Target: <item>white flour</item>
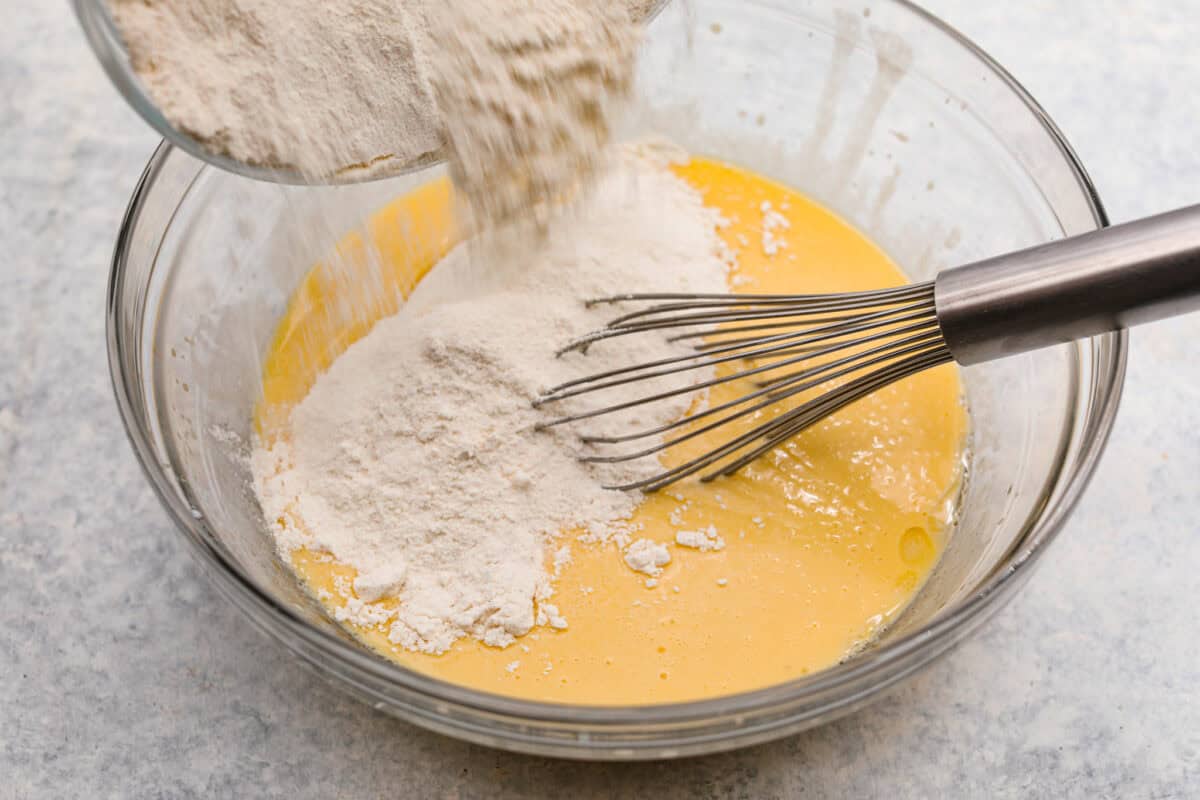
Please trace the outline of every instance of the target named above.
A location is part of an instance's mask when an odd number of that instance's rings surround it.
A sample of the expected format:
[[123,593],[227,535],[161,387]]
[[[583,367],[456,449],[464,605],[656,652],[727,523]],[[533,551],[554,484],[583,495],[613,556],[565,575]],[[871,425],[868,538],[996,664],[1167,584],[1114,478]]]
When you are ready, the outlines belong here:
[[[430,55],[454,42],[431,40],[431,11],[443,7],[448,0],[157,0],[107,0],[137,75],[168,121],[215,152],[252,165],[291,169],[316,178],[356,171],[387,175],[441,157],[444,144],[443,123],[430,86]],[[631,13],[640,20],[650,11],[646,0],[626,0]],[[489,8],[524,7],[526,0],[487,0]],[[490,15],[502,23],[520,24],[522,16]],[[605,0],[578,0],[573,5],[582,8]],[[547,52],[570,53],[570,45],[550,48]],[[570,34],[570,25],[550,34]]]
[[[630,337],[555,359],[557,347],[600,326],[615,313],[612,308],[586,309],[581,301],[616,290],[723,292],[728,265],[716,229],[720,221],[691,188],[666,170],[661,149],[623,150],[578,214],[557,218],[545,238],[529,245],[518,267],[471,261],[481,249],[459,245],[429,274],[400,313],[383,321],[335,361],[293,412],[291,440],[253,454],[256,486],[267,520],[291,520],[274,531],[283,552],[302,546],[326,552],[359,570],[359,578],[340,590],[353,600],[344,618],[388,626],[391,642],[437,654],[465,635],[502,647],[537,624],[563,627],[568,623],[550,603],[553,568],[570,558],[557,539],[563,531],[628,543],[634,532],[627,521],[640,496],[601,489],[601,480],[629,480],[659,469],[656,461],[600,469],[577,461],[578,441],[569,429],[534,432],[531,426],[565,407],[536,411],[529,400],[555,383],[632,361],[664,356],[673,347],[657,336]],[[687,411],[687,398],[604,423],[609,431],[656,426]],[[658,549],[639,544],[632,556],[650,573],[665,563]],[[366,602],[391,595],[400,599],[397,612],[382,612]]]
[[680,546],[696,549],[706,552],[720,550],[725,547],[724,539],[718,534],[715,526],[711,525],[707,528],[702,530],[686,531],[677,531],[675,538],[676,543]]
[[610,121],[614,107],[627,98],[632,90],[637,29],[624,5],[603,0],[454,0],[434,15],[431,81],[445,124],[451,175],[478,222],[488,225],[524,214],[530,209],[544,213],[555,201],[571,195],[596,169],[597,161],[610,136]]
[[661,575],[663,567],[670,563],[671,559],[670,554],[666,546],[648,539],[639,539],[628,546],[624,554],[624,560],[631,569],[653,576]]

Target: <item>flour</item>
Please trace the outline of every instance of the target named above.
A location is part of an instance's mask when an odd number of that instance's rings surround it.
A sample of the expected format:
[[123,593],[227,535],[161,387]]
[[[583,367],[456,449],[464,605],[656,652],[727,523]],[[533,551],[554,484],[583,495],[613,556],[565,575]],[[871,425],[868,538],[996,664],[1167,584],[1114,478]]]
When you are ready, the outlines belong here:
[[719,535],[715,526],[710,525],[706,529],[691,531],[677,531],[675,538],[676,543],[680,546],[696,549],[705,552],[722,550],[725,546],[724,539]]
[[782,214],[773,208],[769,201],[763,201],[760,207],[763,217],[761,226],[762,236],[762,248],[765,255],[770,256],[776,255],[779,250],[787,246],[787,242],[777,232],[791,228],[789,220]]
[[[545,237],[529,244],[517,268],[494,262],[475,263],[480,249],[460,244],[424,279],[400,313],[383,320],[336,360],[292,413],[290,438],[266,450],[260,442],[252,458],[258,496],[283,553],[302,547],[330,554],[359,572],[338,591],[360,603],[345,614],[381,627],[399,647],[440,654],[465,635],[502,647],[539,625],[562,628],[569,623],[553,604],[553,567],[568,563],[561,534],[627,541],[637,534],[629,520],[641,496],[601,489],[601,482],[637,480],[660,469],[654,459],[622,465],[588,465],[576,460],[582,448],[575,433],[563,428],[533,431],[535,424],[569,408],[533,409],[530,399],[566,379],[683,350],[659,336],[629,337],[556,359],[554,351],[565,342],[599,327],[613,315],[613,308],[586,308],[582,300],[620,290],[718,292],[726,289],[727,256],[717,235],[718,215],[703,205],[699,195],[664,167],[668,153],[660,148],[622,148],[578,213],[557,217]],[[689,398],[651,405],[605,423],[612,432],[658,426],[685,413]],[[660,571],[669,558],[664,545],[634,543],[628,551]],[[365,606],[385,596],[399,600],[386,620]]]
[[[448,0],[340,0],[331,3],[308,0],[107,0],[137,76],[170,123],[215,153],[255,166],[295,170],[309,177],[392,174],[442,158],[445,142],[443,121],[432,91],[430,56],[444,46],[431,39],[431,18]],[[489,18],[518,25],[524,18],[498,13],[503,7],[529,5],[521,0],[488,0]],[[651,9],[646,0],[626,0],[634,19],[644,19]],[[566,18],[560,32],[583,44],[578,28],[568,24],[579,16]],[[593,19],[620,19],[615,12],[594,12]],[[552,46],[545,52],[567,54],[571,50]],[[577,0],[580,8],[599,0]],[[572,80],[571,85],[582,88],[583,80]]]
[[534,211],[545,213],[588,181],[609,138],[614,108],[631,95],[638,31],[625,5],[604,0],[459,0],[444,3],[434,15],[431,81],[444,119],[451,175],[478,224],[489,225]]
[[[632,569],[655,577],[663,572],[663,567],[670,563],[671,557],[666,546],[648,539],[639,539],[631,544],[625,551],[624,558],[627,565]],[[652,584],[649,588],[653,588]]]
[[305,0],[108,0],[139,80],[171,123],[213,152],[256,166],[297,170],[306,175],[323,177],[358,170],[382,172],[433,159],[442,146],[441,125],[428,82],[423,50],[426,30],[423,3],[400,3],[393,0],[344,0],[336,3]]

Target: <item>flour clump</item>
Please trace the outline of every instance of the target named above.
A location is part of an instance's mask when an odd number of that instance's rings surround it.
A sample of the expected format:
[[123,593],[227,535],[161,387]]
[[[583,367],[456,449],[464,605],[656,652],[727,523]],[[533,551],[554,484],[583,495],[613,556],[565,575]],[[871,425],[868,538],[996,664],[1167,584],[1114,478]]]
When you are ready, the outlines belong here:
[[624,558],[627,565],[634,570],[652,576],[657,576],[661,574],[664,566],[670,563],[671,558],[666,545],[647,539],[639,539],[626,548]]

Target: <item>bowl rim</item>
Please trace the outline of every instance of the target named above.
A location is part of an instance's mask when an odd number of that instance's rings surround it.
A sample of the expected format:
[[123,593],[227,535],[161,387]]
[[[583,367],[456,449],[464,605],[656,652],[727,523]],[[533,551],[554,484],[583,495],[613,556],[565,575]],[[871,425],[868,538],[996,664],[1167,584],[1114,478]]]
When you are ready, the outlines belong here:
[[[244,598],[308,643],[379,680],[459,708],[558,726],[596,725],[611,729],[650,724],[661,726],[752,714],[846,687],[926,651],[930,661],[948,651],[971,627],[999,608],[1018,589],[1059,532],[1088,485],[1109,438],[1120,403],[1128,355],[1128,332],[1108,333],[1089,341],[1100,353],[1107,349],[1110,368],[1098,377],[1094,395],[1100,399],[1080,415],[1090,434],[1081,438],[1074,472],[1059,472],[1047,493],[1057,491],[1056,499],[1027,521],[1017,542],[1029,545],[1013,548],[969,596],[922,627],[865,654],[810,675],[755,690],[699,700],[633,705],[582,705],[523,699],[472,689],[402,667],[308,623],[285,604],[263,591],[216,542],[205,518],[197,518],[176,491],[156,455],[152,436],[137,415],[138,380],[125,371],[121,358],[127,334],[120,324],[126,260],[134,230],[159,172],[176,147],[166,139],[159,144],[140,177],[122,219],[112,258],[106,301],[106,333],[111,381],[122,422],[141,468],[178,529],[192,545],[192,552],[231,600]],[[962,33],[909,0],[884,0],[911,12],[965,48],[1024,103],[1059,150],[1083,192],[1098,228],[1110,224],[1094,185],[1071,145],[1043,108],[1009,72]],[[855,696],[832,699],[827,707],[831,710],[855,703]]]

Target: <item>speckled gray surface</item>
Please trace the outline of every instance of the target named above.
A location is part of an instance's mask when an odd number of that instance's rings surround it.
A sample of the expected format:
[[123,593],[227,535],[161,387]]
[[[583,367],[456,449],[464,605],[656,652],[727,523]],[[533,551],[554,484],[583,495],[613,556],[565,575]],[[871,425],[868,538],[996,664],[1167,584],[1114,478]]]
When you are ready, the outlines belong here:
[[[1135,331],[1129,385],[1110,451],[1083,503],[1025,593],[969,643],[898,692],[863,712],[816,731],[752,750],[664,765],[585,765],[511,756],[445,739],[390,720],[324,686],[250,626],[206,584],[145,484],[122,433],[107,380],[103,325],[107,261],[120,213],[156,139],[116,97],[88,51],[64,3],[5,1],[0,50],[0,368],[0,797],[376,796],[777,797],[937,796],[1184,797],[1200,794],[1200,524],[1200,360],[1200,316]],[[1007,65],[1059,122],[1090,169],[1115,221],[1200,200],[1199,3],[1041,0],[1010,3],[936,0],[927,3]]]

